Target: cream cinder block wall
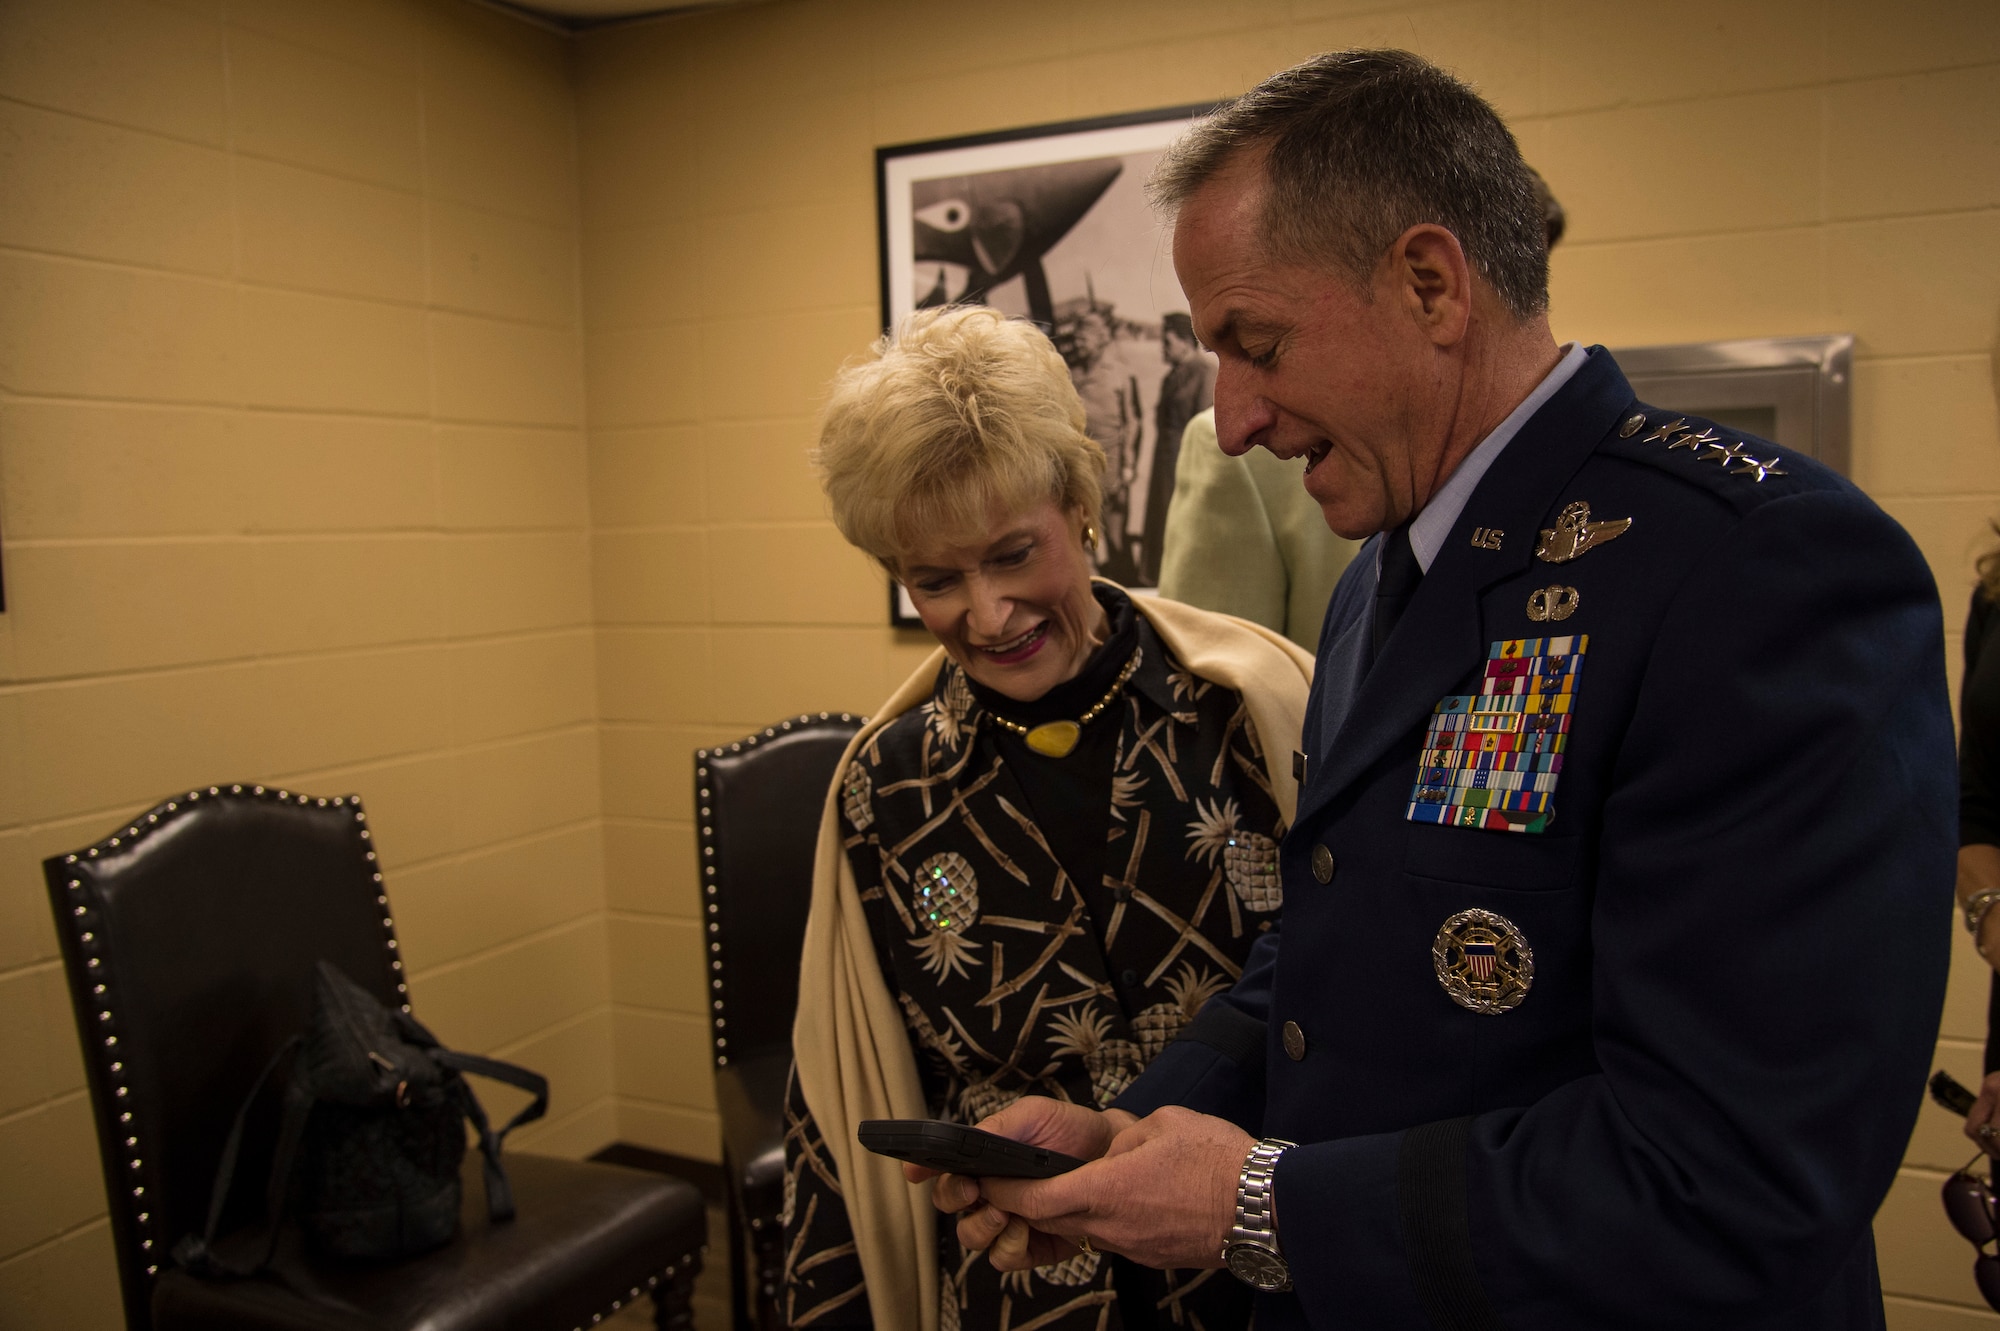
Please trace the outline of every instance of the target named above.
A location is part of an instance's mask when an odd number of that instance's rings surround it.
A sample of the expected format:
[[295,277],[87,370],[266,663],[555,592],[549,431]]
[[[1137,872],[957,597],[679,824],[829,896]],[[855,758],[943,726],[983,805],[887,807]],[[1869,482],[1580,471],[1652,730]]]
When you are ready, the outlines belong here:
[[553,1079],[551,1120],[519,1139],[544,1151],[587,1152],[614,1138],[583,408],[574,111],[567,39],[455,0],[7,0],[0,4],[0,514],[8,608],[0,624],[0,1328],[121,1326],[91,1120],[38,861],[107,833],[133,812],[188,786],[256,779],[326,794],[360,791],[372,812],[419,1014],[453,1045],[517,1058]]
[[[715,1151],[704,1047],[688,750],[803,710],[871,708],[927,645],[884,628],[880,576],[839,545],[804,465],[821,384],[877,330],[872,150],[875,146],[1225,97],[1316,51],[1354,45],[1405,45],[1461,71],[1499,105],[1570,211],[1571,235],[1554,260],[1554,317],[1559,335],[1616,345],[1843,330],[1857,334],[1855,477],[1913,531],[1939,575],[1954,654],[1986,517],[2000,512],[2000,460],[1990,359],[2000,318],[2000,16],[1986,0],[1935,0],[1887,7],[1869,0],[1396,3],[1392,0],[1021,0],[970,8],[897,0],[786,0],[584,36],[579,48],[589,420],[620,1134],[689,1154]],[[1938,1214],[1936,1184],[1967,1155],[1938,1111],[1928,1110],[1877,1228],[1893,1326],[1908,1329],[1990,1323],[1970,1279],[1971,1254]],[[1962,947],[1938,1057],[1963,1077],[1977,1074],[1985,972]]]
[[[363,793],[374,813],[421,1013],[455,1044],[509,1054],[551,1073],[559,1098],[539,1148],[582,1152],[613,1138],[713,1157],[691,817],[690,750],[807,709],[869,710],[929,645],[883,628],[881,578],[832,533],[803,460],[820,386],[875,331],[874,146],[1226,96],[1319,49],[1404,44],[1461,70],[1499,104],[1572,213],[1554,273],[1558,332],[1608,344],[1843,330],[1858,334],[1856,476],[1917,534],[1943,586],[1954,643],[1984,516],[2000,509],[2000,461],[1990,369],[2000,311],[2000,25],[1985,0],[1880,6],[1863,0],[1397,3],[1392,0],[1013,0],[974,11],[910,0],[789,0],[567,38],[452,0],[0,0],[0,515],[10,612],[0,619],[0,1058],[15,1074],[0,1096],[0,1327],[117,1324],[95,1154],[37,864],[177,787],[248,778]],[[1935,1184],[1963,1157],[1947,1122],[1928,1110],[1877,1229],[1896,1327],[1981,1323],[1965,1250],[1936,1213]],[[1985,972],[1962,947],[1938,1056],[1966,1077],[1976,1072]]]

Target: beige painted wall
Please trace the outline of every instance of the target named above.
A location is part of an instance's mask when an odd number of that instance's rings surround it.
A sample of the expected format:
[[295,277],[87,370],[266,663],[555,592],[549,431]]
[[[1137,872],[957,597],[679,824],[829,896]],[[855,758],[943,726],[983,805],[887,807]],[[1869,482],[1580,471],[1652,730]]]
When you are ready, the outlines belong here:
[[[508,1053],[552,1074],[559,1098],[537,1149],[583,1152],[613,1138],[713,1157],[689,789],[690,749],[808,709],[870,709],[926,646],[883,628],[880,577],[833,535],[803,462],[819,385],[875,331],[874,146],[1223,96],[1321,48],[1407,44],[1461,69],[1500,104],[1572,213],[1554,281],[1559,333],[1612,344],[1848,330],[1858,334],[1856,475],[1915,532],[1939,573],[1955,637],[1984,515],[2000,511],[2000,456],[1991,379],[2000,287],[2000,21],[1986,0],[1883,6],[1872,1],[1392,4],[1392,0],[1019,0],[971,9],[916,0],[787,0],[565,39],[455,0],[0,0],[0,515],[10,612],[0,619],[0,1067],[0,1328],[116,1325],[97,1165],[37,865],[179,786],[254,777],[365,795],[375,816],[421,1014],[456,1044]],[[1929,1112],[1878,1228],[1896,1327],[1970,1326],[1970,1255],[1936,1215],[1935,1184],[1963,1158],[1945,1122]],[[1940,1057],[1976,1073],[1984,981],[1962,949]]]
[[[712,1110],[700,1068],[702,1012],[686,750],[805,709],[872,707],[922,647],[883,628],[879,576],[838,544],[804,468],[817,393],[835,364],[862,349],[878,325],[871,150],[880,145],[1224,97],[1316,51],[1355,44],[1403,44],[1458,68],[1500,105],[1570,211],[1572,234],[1555,258],[1554,313],[1559,335],[1616,344],[1843,331],[1857,334],[1855,474],[1919,539],[1944,586],[1954,651],[1984,516],[2000,512],[2000,462],[1990,361],[2000,317],[2000,11],[1982,0],[1885,6],[1874,0],[1533,0],[1423,5],[1380,0],[1026,0],[972,7],[899,0],[792,0],[590,35],[580,42],[586,323],[607,827],[621,1133],[668,1150],[712,1149]],[[1879,1229],[1896,1328],[2000,1321],[1951,1308],[1976,1303],[1968,1250],[1937,1213],[1936,1184],[1965,1157],[1941,1116],[1930,1110]],[[1969,1078],[1984,1021],[1981,967],[1963,948],[1940,1057]],[[666,985],[663,957],[679,958],[680,988]]]
[[567,40],[453,0],[311,0],[307,3],[8,0],[0,4],[0,494],[8,611],[0,620],[0,1328],[109,1328],[121,1322],[88,1105],[38,863],[190,784],[260,779],[327,794],[360,791],[372,812],[419,1013],[450,1043],[520,1059],[554,1080],[552,1120],[520,1141],[554,1151],[592,1150],[615,1135],[601,842],[577,245],[574,105]]

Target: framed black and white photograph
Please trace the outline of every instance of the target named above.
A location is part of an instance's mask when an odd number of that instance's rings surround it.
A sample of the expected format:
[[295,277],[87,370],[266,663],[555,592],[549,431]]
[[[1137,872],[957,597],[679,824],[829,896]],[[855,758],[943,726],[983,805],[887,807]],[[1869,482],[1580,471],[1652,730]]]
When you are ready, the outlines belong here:
[[[1107,455],[1097,572],[1136,591],[1157,586],[1161,539],[1183,428],[1213,401],[1214,363],[1196,343],[1172,264],[1168,229],[1147,203],[1145,184],[1165,149],[1207,106],[1192,106],[877,149],[883,323],[886,329],[913,310],[954,303],[983,303],[1044,328],[1064,356],[1086,411],[1087,429]],[[906,592],[890,582],[891,623],[913,627],[920,624]]]

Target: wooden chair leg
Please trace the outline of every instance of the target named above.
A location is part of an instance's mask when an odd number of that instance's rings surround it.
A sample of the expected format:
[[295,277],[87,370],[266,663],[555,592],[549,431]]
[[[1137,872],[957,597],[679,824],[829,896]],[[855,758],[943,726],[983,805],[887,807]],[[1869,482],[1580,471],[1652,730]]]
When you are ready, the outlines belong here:
[[698,1259],[677,1266],[673,1273],[653,1290],[655,1327],[660,1331],[693,1331],[694,1321],[692,1306],[695,1283],[701,1267]]

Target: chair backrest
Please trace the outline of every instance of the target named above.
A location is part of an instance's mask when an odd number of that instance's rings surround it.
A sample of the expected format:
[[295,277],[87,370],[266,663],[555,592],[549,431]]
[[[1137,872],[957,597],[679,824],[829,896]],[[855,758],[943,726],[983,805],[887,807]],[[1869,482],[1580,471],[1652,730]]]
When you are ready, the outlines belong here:
[[[235,1112],[272,1056],[309,1018],[313,966],[324,957],[386,1003],[407,1006],[402,966],[366,816],[357,797],[317,798],[256,785],[195,790],[157,806],[102,842],[43,863],[85,1056],[129,1328],[148,1331],[152,1283],[179,1237],[202,1226],[221,1149]],[[239,1213],[248,1218],[260,1204],[269,1151],[269,1131],[247,1142],[239,1173]]]
[[708,965],[712,1050],[717,1067],[756,1053],[788,1049],[798,993],[798,975],[821,812],[843,750],[865,719],[846,713],[798,717],[736,742],[696,752],[696,806]]

